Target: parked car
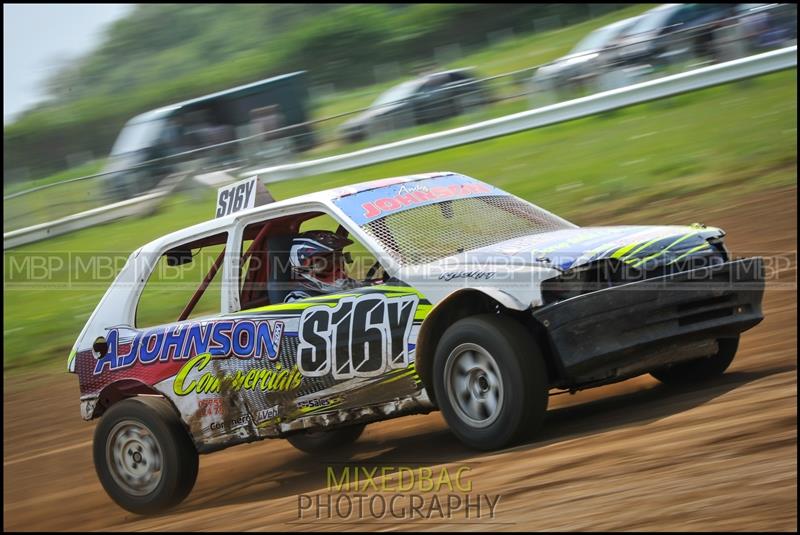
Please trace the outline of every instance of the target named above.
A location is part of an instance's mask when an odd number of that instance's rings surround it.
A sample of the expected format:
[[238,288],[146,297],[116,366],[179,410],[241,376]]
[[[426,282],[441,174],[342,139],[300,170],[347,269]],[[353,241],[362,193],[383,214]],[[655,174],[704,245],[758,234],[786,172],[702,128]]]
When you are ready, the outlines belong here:
[[711,23],[735,16],[735,4],[710,4],[664,4],[644,13],[636,23],[623,33],[620,40],[619,59],[626,64],[649,64],[655,67],[665,66],[692,55],[699,56],[708,55],[714,27]]
[[[732,260],[723,242],[724,231],[702,225],[581,227],[496,187],[456,173],[433,173],[362,183],[244,209],[160,237],[133,252],[83,328],[69,357],[68,370],[78,375],[82,416],[87,420],[100,418],[94,434],[94,462],[102,486],[121,507],[137,513],[152,513],[177,504],[190,493],[198,472],[198,454],[266,438],[286,438],[301,451],[329,453],[356,440],[367,423],[440,409],[451,431],[469,447],[484,450],[503,448],[533,435],[543,423],[550,389],[576,391],[650,373],[664,383],[683,384],[720,376],[733,360],[741,333],[762,321],[763,269],[760,258]],[[337,241],[350,241],[371,267],[345,288],[287,302],[296,283],[287,267],[310,241],[305,228],[337,228]],[[167,281],[156,302],[176,310],[170,321],[146,321],[148,285]],[[183,269],[196,276],[197,291],[179,300]],[[205,291],[222,280],[203,314],[193,315]],[[199,254],[204,247],[214,250],[207,264]]]
[[583,85],[587,80],[595,77],[609,67],[609,55],[603,53],[607,49],[615,45],[619,37],[639,20],[639,17],[632,17],[605,26],[595,30],[578,43],[568,54],[550,63],[539,68],[533,78],[534,83],[538,90],[558,90]]
[[397,85],[380,95],[367,110],[345,122],[339,129],[341,136],[349,142],[356,142],[384,132],[440,120],[459,115],[475,107],[487,103],[490,97],[488,89],[472,69],[457,69],[429,74]]

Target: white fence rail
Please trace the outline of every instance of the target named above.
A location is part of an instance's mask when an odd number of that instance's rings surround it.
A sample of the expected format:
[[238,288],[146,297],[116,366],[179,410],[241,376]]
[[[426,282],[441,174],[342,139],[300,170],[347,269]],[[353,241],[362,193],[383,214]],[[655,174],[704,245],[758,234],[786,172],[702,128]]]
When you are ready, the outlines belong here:
[[[660,78],[482,122],[348,153],[309,161],[263,168],[245,173],[243,177],[257,175],[266,183],[356,168],[430,152],[580,118],[615,109],[738,80],[796,67],[797,63],[797,45],[785,48]],[[4,233],[4,250],[75,230],[92,226],[137,213],[137,207],[144,211],[150,207],[156,198],[164,196],[166,192],[156,192],[111,205],[84,212],[54,221]]]
[[159,188],[143,195],[111,204],[64,217],[56,220],[4,233],[3,238],[3,250],[46,239],[50,237],[110,222],[128,216],[139,216],[146,215],[154,211],[162,201],[166,199],[181,183],[188,179],[193,172],[185,172],[171,175],[164,179]]
[[439,150],[579,118],[656,99],[797,66],[797,47],[793,46],[778,50],[697,69],[530,110],[449,130],[421,136],[340,155],[309,161],[264,168],[248,172],[244,176],[259,175],[263,181],[272,182],[350,169]]

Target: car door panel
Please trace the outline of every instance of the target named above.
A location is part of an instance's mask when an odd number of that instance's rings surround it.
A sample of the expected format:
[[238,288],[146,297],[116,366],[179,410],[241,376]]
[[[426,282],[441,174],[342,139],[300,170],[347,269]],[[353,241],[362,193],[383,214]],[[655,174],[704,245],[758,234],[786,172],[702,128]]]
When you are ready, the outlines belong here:
[[[214,347],[216,354],[199,354],[189,358],[173,376],[157,387],[178,406],[197,442],[211,443],[260,436],[278,436],[294,423],[300,425],[304,417],[338,411],[354,411],[421,392],[423,387],[414,367],[415,344],[419,327],[431,305],[421,294],[405,286],[373,286],[338,294],[316,297],[244,311],[214,320],[205,328],[220,340]],[[241,338],[227,347],[223,340],[234,336]]]

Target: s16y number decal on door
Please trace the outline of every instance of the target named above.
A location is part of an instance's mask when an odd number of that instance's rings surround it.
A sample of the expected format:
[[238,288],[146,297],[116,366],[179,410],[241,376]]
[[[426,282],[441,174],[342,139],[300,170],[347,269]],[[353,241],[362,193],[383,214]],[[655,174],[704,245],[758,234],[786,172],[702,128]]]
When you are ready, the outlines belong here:
[[312,307],[304,310],[300,320],[298,355],[297,360],[299,370],[304,376],[317,377],[332,373],[334,379],[347,379],[357,377],[372,377],[384,373],[387,369],[406,368],[409,364],[408,344],[419,299],[416,295],[397,297],[387,297],[381,294],[368,294],[363,296],[342,298],[335,307],[323,306]]

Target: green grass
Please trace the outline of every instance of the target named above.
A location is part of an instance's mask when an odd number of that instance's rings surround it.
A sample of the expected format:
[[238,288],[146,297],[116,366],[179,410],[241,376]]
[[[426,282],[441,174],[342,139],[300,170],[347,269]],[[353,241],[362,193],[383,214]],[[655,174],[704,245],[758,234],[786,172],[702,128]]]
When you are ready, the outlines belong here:
[[66,183],[61,183],[72,179],[100,173],[105,165],[105,159],[100,159],[30,182],[12,184],[4,188],[4,196],[39,186],[54,185],[54,187],[31,193],[3,202],[3,226],[4,232],[66,216],[76,212],[76,207],[86,210],[101,205],[102,199],[95,180],[89,180]]
[[[690,200],[698,205],[769,188],[796,184],[797,98],[795,69],[543,128],[369,167],[273,184],[269,187],[278,199],[322,189],[383,177],[440,170],[456,171],[479,178],[528,199],[579,224],[602,222],[603,216],[623,214],[666,199]],[[64,365],[72,344],[116,272],[113,266],[95,275],[83,272],[73,275],[72,287],[66,287],[67,269],[55,269],[50,283],[36,282],[29,286],[21,262],[34,253],[49,253],[61,261],[92,258],[92,252],[114,252],[119,263],[134,249],[158,236],[213,217],[215,191],[200,190],[177,195],[156,215],[143,219],[130,219],[65,235],[5,253],[4,316],[4,370],[19,370],[35,364]],[[649,220],[638,223],[653,224],[659,221]],[[699,209],[697,219],[704,220]]]
[[3,195],[7,195],[32,188],[56,183],[72,179],[95,174],[100,172],[105,164],[105,159],[98,159],[83,164],[36,180],[4,184]]
[[436,122],[406,128],[399,130],[388,131],[362,141],[344,145],[332,142],[320,145],[308,153],[307,159],[319,158],[358,150],[369,147],[376,146],[400,140],[446,130],[531,109],[528,100],[523,97],[511,100],[507,100],[488,106],[484,106],[471,110],[467,113]]
[[52,182],[53,187],[30,193],[4,202],[3,219],[3,228],[4,232],[50,221],[103,205],[105,201],[104,193],[101,188],[101,184],[95,178],[81,181],[65,183],[58,181]]

